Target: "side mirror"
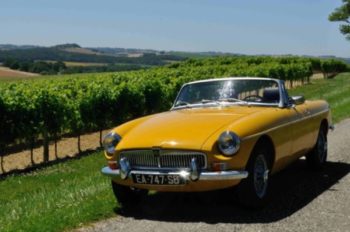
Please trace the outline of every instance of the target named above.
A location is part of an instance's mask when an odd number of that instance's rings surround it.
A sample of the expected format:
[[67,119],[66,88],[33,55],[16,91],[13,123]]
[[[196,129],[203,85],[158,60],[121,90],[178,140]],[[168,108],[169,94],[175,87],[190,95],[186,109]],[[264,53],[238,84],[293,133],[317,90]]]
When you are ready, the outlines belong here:
[[297,105],[303,104],[305,101],[305,100],[304,96],[292,96],[291,99],[294,104]]

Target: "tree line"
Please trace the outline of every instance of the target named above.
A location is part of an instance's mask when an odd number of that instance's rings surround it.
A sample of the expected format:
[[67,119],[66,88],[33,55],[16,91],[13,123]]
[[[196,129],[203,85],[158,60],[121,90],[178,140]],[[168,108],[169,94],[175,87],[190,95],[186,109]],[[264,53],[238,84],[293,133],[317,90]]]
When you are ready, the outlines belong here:
[[152,66],[133,64],[110,64],[102,65],[94,66],[96,65],[86,66],[67,66],[64,62],[60,61],[51,62],[43,61],[24,61],[13,59],[6,59],[3,64],[3,66],[8,67],[12,69],[17,70],[28,72],[37,73],[43,75],[69,74],[80,73],[86,73],[109,72],[126,71],[144,69]]

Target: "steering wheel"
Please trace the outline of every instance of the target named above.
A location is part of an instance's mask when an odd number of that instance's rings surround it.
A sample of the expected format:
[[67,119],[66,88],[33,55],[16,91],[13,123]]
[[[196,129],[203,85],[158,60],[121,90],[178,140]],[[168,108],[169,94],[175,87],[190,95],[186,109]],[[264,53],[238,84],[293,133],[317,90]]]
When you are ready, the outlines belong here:
[[250,96],[246,96],[243,100],[248,101],[252,101],[261,102],[263,99],[264,98],[258,95],[248,95]]

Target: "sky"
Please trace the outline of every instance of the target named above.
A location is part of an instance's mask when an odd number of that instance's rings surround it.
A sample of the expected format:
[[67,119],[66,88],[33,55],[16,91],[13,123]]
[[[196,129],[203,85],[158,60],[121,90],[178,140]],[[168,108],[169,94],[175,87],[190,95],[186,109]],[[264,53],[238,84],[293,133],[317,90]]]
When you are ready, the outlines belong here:
[[57,1],[41,0],[0,0],[0,44],[35,45],[49,46],[66,43],[76,43],[85,47],[114,47],[185,51],[209,51],[228,52],[246,54],[283,54],[306,55],[332,55],[344,57],[350,57],[350,42],[338,31],[339,23],[329,22],[328,15],[337,7],[341,5],[342,0],[142,0],[100,0],[96,1],[84,0],[61,0]]

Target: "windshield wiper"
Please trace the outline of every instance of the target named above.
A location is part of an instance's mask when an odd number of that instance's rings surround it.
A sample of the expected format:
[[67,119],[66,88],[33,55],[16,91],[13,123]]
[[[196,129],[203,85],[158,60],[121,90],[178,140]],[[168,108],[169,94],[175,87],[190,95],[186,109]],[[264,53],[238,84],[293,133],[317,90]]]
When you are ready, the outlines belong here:
[[182,101],[180,100],[175,103],[174,107],[177,108],[189,108],[197,106],[197,107],[201,105],[212,103],[215,103],[216,105],[220,104],[220,102],[216,100],[202,99],[201,101],[193,103],[185,102],[187,101]]
[[236,102],[241,103],[248,104],[248,102],[240,99],[234,98],[221,98],[216,101],[223,102]]
[[176,102],[175,107],[184,106],[190,107],[188,106],[191,105],[189,102],[179,100],[179,101]]
[[227,102],[231,103],[235,102],[247,105],[249,105],[250,104],[246,101],[235,98],[221,98],[217,100],[203,99],[200,101],[195,103],[191,103],[184,101],[180,101],[182,100],[177,101],[174,107],[185,108],[189,108],[192,106],[200,104],[208,104],[213,103],[217,105],[219,105],[223,102]]
[[205,104],[210,103],[214,103],[218,104],[219,102],[216,100],[202,99],[200,102],[200,103]]

